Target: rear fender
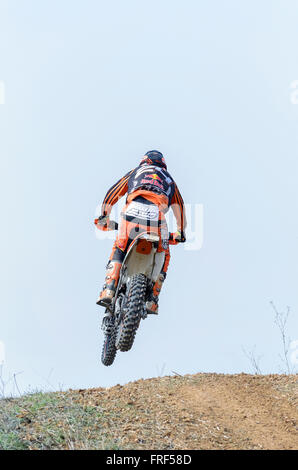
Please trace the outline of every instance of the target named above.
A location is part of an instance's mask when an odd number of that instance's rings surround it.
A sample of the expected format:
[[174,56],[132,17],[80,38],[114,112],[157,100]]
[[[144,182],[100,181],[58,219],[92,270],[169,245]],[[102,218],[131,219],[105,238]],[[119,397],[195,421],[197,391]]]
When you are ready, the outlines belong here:
[[[127,273],[128,277],[132,276],[139,273],[146,275],[150,279],[155,282],[162,268],[164,262],[165,256],[165,252],[157,252],[157,245],[159,241],[159,236],[154,234],[142,233],[134,241],[128,252],[123,264],[127,267]],[[151,244],[151,250],[146,250],[146,254],[144,254],[139,250],[137,248],[137,244],[140,239],[144,239]]]

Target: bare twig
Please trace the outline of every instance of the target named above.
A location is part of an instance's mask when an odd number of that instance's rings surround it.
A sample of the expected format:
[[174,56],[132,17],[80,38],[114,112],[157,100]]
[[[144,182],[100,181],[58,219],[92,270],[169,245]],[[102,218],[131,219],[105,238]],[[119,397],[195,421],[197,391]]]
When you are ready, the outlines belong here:
[[164,362],[161,368],[158,366],[156,366],[157,370],[157,375],[158,377],[162,377],[164,374],[164,372],[166,364]]
[[13,377],[12,376],[8,376],[8,377],[5,381],[4,376],[4,368],[3,363],[0,367],[0,398],[7,398],[6,394],[6,390],[7,386],[13,379]]
[[182,377],[184,376],[174,371],[172,371],[172,373],[180,377]]
[[19,394],[21,398],[22,394],[19,388],[16,377],[18,376],[16,375],[19,375],[23,372],[20,372],[13,374],[14,383],[17,391]]
[[281,334],[282,343],[283,351],[283,355],[279,357],[284,364],[285,364],[287,373],[289,374],[293,373],[293,368],[290,366],[288,354],[291,340],[287,335],[286,330],[287,323],[290,312],[290,308],[288,305],[285,312],[279,312],[276,307],[272,300],[270,303],[275,313],[275,322]]
[[4,398],[5,396],[5,383],[3,379],[3,364],[1,364],[0,367],[0,398]]
[[54,369],[52,368],[49,373],[48,376],[49,377],[46,377],[41,374],[35,370],[33,370],[36,375],[38,376],[47,383],[50,387],[50,388],[53,392],[56,391],[55,387],[53,385],[49,380],[50,376],[51,376]]
[[254,373],[258,375],[261,375],[261,370],[259,365],[262,357],[261,355],[257,356],[256,357],[255,349],[255,345],[254,348],[252,350],[248,351],[246,351],[242,346],[242,349],[245,355],[249,360],[253,369]]

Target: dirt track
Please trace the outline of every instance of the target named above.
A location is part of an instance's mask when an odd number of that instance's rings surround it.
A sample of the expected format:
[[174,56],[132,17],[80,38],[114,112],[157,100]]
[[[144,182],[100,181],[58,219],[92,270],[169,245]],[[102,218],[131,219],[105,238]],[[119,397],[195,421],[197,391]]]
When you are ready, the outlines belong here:
[[[67,392],[34,395],[7,402],[3,408],[4,422],[15,423],[15,427],[12,431],[14,442],[29,449],[205,449],[298,449],[298,383],[297,376],[272,375],[268,376],[249,375],[198,374],[180,377],[175,376],[142,380],[122,386],[118,385],[109,389],[99,388],[87,390],[71,390]],[[12,410],[18,410],[14,417]]]
[[274,381],[263,380],[258,377],[237,376],[233,378],[229,377],[203,383],[201,387],[193,386],[182,387],[180,391],[180,400],[187,403],[187,411],[193,414],[196,421],[202,424],[200,438],[196,439],[198,448],[202,443],[201,439],[206,440],[206,435],[210,434],[206,448],[223,447],[227,449],[244,448],[275,449],[287,449],[298,448],[298,411],[293,402],[291,403],[283,392],[274,387]]
[[136,414],[136,420],[119,426],[119,434],[124,442],[136,442],[138,448],[210,449],[298,449],[298,386],[297,377],[276,376],[253,376],[244,374],[231,376],[212,374],[198,374],[179,378],[166,378],[141,381],[119,388],[113,388],[107,391],[111,400],[120,398],[123,392],[129,397],[131,405]]

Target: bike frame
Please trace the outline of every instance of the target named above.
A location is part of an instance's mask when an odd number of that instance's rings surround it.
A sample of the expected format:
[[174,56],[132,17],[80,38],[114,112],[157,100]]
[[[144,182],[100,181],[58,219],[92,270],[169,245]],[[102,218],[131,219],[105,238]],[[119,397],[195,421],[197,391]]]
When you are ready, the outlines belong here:
[[[115,306],[118,297],[119,291],[123,284],[123,277],[127,276],[126,282],[129,283],[131,277],[135,274],[141,273],[146,275],[152,282],[156,281],[162,269],[165,257],[165,251],[157,252],[156,244],[158,244],[160,239],[158,235],[142,232],[134,239],[129,248],[121,267],[117,289],[111,305],[107,310],[111,313],[114,313]],[[145,239],[152,244],[151,250],[149,254],[136,253],[137,242],[141,239]]]

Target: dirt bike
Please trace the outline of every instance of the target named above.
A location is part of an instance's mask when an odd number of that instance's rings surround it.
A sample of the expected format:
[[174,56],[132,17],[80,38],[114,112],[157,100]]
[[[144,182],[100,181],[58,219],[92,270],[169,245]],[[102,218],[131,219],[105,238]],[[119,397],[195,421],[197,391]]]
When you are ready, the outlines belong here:
[[[148,314],[155,314],[146,310],[146,302],[149,298],[154,284],[161,272],[165,256],[165,252],[157,252],[160,239],[159,235],[151,233],[142,232],[136,236],[130,246],[123,262],[116,291],[111,304],[106,308],[105,315],[102,322],[102,329],[104,333],[104,341],[101,358],[102,363],[106,366],[112,365],[116,356],[118,350],[123,352],[131,349],[141,320],[146,318]],[[110,221],[110,228],[118,230],[118,223]],[[178,244],[173,239],[171,234],[169,234],[168,244]]]

